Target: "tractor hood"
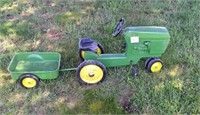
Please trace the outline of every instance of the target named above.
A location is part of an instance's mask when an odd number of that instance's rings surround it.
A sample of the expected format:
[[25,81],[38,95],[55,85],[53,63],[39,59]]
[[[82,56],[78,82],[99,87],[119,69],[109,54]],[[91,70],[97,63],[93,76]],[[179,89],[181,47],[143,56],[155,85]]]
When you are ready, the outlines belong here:
[[140,38],[142,40],[149,40],[147,39],[156,40],[169,40],[170,38],[169,32],[168,31],[165,27],[151,26],[139,26],[137,27],[129,27],[125,28],[123,33],[126,39],[127,38],[128,38],[136,36]]

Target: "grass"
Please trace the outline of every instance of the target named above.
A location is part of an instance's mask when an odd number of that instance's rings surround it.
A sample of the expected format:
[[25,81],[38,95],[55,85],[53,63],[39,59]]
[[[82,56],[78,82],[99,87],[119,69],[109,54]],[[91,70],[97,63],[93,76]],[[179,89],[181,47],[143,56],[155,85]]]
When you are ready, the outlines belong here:
[[[200,25],[199,17],[200,13],[199,9],[200,3],[198,0],[176,0],[157,0],[151,1],[129,0],[108,0],[104,1],[90,0],[70,0],[66,1],[60,0],[1,0],[0,3],[0,93],[0,114],[77,114],[75,113],[86,114],[122,114],[130,112],[136,114],[200,114],[200,95],[199,91],[200,85],[200,65],[199,60],[200,52],[199,48],[200,44],[200,38],[199,33]],[[12,57],[16,52],[43,51],[54,51],[62,54],[61,68],[77,67],[81,62],[77,54],[79,38],[90,37],[101,43],[104,47],[106,52],[111,53],[119,53],[123,52],[122,45],[124,41],[120,35],[114,39],[112,35],[113,28],[117,20],[122,17],[126,19],[125,26],[133,26],[150,25],[163,26],[167,27],[170,33],[171,37],[170,43],[166,51],[161,58],[165,64],[165,68],[162,72],[154,74],[147,72],[144,68],[144,63],[145,59],[141,59],[137,66],[140,77],[135,77],[131,74],[129,66],[123,67],[107,68],[108,73],[105,81],[102,84],[85,86],[79,84],[74,71],[70,72],[62,72],[56,80],[41,80],[39,88],[28,90],[20,87],[18,83],[13,80],[6,69]],[[48,35],[47,30],[53,30],[59,33],[59,37]],[[130,101],[129,106],[125,105],[126,100]],[[124,110],[124,106],[129,108]]]

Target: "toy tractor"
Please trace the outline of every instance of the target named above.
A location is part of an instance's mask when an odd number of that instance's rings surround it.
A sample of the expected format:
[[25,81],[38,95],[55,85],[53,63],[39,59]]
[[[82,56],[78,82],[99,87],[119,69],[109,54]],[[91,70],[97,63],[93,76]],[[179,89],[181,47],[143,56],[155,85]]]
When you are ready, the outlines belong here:
[[116,37],[123,30],[123,36],[125,40],[126,44],[125,51],[123,54],[104,54],[104,49],[102,45],[96,41],[93,40],[89,38],[82,38],[79,42],[79,52],[80,58],[84,61],[78,66],[77,71],[77,76],[80,83],[93,84],[100,82],[101,82],[105,79],[106,75],[106,67],[112,67],[129,65],[133,65],[132,67],[132,71],[135,75],[139,75],[138,74],[134,65],[137,64],[140,59],[146,57],[147,59],[145,62],[145,68],[151,72],[158,72],[162,69],[163,65],[163,62],[157,57],[160,57],[165,51],[170,40],[170,36],[168,31],[165,27],[149,26],[128,27],[124,29],[123,29],[125,20],[122,17],[117,23],[114,29],[113,36]]

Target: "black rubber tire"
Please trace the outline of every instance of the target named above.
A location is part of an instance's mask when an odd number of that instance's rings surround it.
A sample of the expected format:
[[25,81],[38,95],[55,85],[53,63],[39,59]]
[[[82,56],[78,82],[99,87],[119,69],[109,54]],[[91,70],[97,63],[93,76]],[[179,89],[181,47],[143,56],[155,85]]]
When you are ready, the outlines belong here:
[[162,66],[161,70],[163,68],[163,64],[162,60],[158,58],[153,58],[155,59],[150,60],[148,64],[147,65],[147,70],[153,73],[151,70],[151,66],[155,63],[157,62],[161,62]]
[[[82,62],[78,67],[76,71],[77,78],[80,84],[87,84],[85,85],[96,84],[102,82],[103,82],[106,77],[106,72],[107,74],[106,69],[106,68],[101,62],[94,60],[86,60]],[[80,75],[80,71],[81,71],[83,67],[87,66],[88,65],[95,65],[99,67],[100,67],[103,72],[103,76],[102,77],[98,82],[92,83],[87,82],[82,79]]]
[[[19,82],[22,87],[29,89],[38,87],[39,85],[40,80],[36,75],[27,73],[28,74],[24,74],[20,77]],[[24,86],[22,82],[25,78],[31,78],[35,80],[36,81],[36,85],[35,86],[30,88],[31,87],[28,87]]]
[[153,57],[150,57],[146,59],[145,63],[145,67],[147,70],[147,66],[150,61],[154,59]]
[[[98,48],[100,48],[101,52],[101,54],[104,54],[105,52],[104,48],[99,42],[98,44]],[[80,49],[78,51],[79,56],[82,62],[83,61],[86,60],[82,57],[81,52],[84,50]]]

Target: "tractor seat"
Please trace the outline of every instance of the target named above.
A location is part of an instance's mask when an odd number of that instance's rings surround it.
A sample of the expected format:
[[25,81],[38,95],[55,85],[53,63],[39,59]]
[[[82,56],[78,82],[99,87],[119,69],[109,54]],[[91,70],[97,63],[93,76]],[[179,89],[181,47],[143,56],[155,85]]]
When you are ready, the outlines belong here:
[[95,41],[89,38],[82,38],[79,42],[79,49],[81,49],[87,51],[92,51],[97,50],[98,46],[98,42]]

